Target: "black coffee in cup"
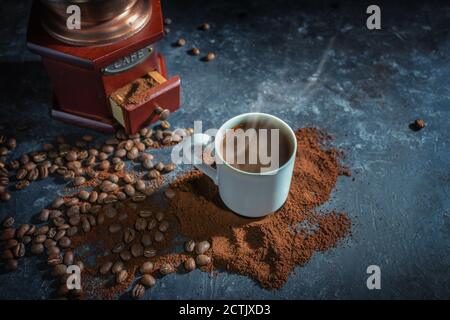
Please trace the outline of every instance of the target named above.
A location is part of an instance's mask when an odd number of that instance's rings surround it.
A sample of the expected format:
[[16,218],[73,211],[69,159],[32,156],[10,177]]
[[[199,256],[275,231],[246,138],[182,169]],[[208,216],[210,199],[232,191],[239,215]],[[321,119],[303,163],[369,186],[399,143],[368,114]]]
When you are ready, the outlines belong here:
[[227,129],[222,140],[220,151],[225,162],[233,167],[246,172],[254,173],[269,172],[277,169],[285,164],[290,158],[292,154],[293,148],[289,140],[288,134],[281,129],[277,127],[269,121],[257,120],[242,122],[231,129]]

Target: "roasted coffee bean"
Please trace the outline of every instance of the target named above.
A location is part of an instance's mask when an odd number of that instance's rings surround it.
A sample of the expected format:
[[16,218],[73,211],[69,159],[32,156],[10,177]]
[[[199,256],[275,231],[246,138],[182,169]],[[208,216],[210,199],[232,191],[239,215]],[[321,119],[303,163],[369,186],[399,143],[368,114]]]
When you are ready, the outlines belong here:
[[75,179],[73,181],[74,186],[80,186],[84,184],[85,182],[86,184],[86,179],[83,177],[75,177]]
[[67,231],[67,236],[71,237],[77,234],[78,232],[78,228],[75,226],[70,227]]
[[99,165],[99,169],[100,169],[104,171],[110,170],[109,169],[111,165],[109,161],[108,160],[104,160],[102,161],[101,161]]
[[4,260],[10,260],[14,258],[14,255],[12,250],[10,249],[6,249],[2,252],[1,257],[1,259]]
[[148,274],[152,272],[154,267],[153,263],[149,261],[145,262],[140,266],[139,272],[143,274]]
[[80,212],[84,214],[91,212],[92,205],[90,203],[86,202],[85,202],[80,205]]
[[170,264],[168,263],[164,263],[160,266],[159,271],[162,275],[167,275],[171,273],[175,272],[175,268]]
[[123,238],[125,243],[129,244],[130,243],[135,239],[135,230],[131,228],[128,228],[124,230]]
[[[0,186],[6,187],[7,185],[8,187],[9,181],[9,177],[7,176],[0,176]],[[4,192],[5,192],[5,190],[1,191]],[[5,189],[4,187],[3,189]]]
[[185,243],[184,248],[186,252],[191,253],[194,251],[196,244],[194,240],[190,240]]
[[146,219],[142,218],[137,218],[136,222],[135,223],[135,229],[138,231],[144,231],[147,227],[147,223]]
[[26,236],[22,238],[22,241],[24,245],[26,245],[30,243],[32,239],[31,236]]
[[11,227],[9,228],[5,228],[5,229],[1,231],[0,236],[0,241],[3,241],[8,240],[14,238],[16,231],[16,229]]
[[78,159],[78,156],[76,151],[69,151],[66,155],[65,157],[66,161],[70,162],[75,161]]
[[24,256],[25,254],[25,245],[22,243],[20,243],[14,247],[12,251],[13,251],[13,253],[16,258],[20,258]]
[[199,26],[199,30],[206,31],[210,29],[210,24],[208,23],[204,23]]
[[62,263],[63,262],[63,258],[62,257],[60,254],[53,254],[48,256],[47,263],[50,266],[54,266]]
[[46,166],[41,165],[38,167],[39,177],[40,179],[44,179],[48,178],[49,172],[49,168]]
[[124,192],[123,192],[120,191],[116,193],[116,196],[119,201],[123,201],[126,200],[127,196]]
[[112,183],[111,181],[106,180],[104,181],[103,181],[100,187],[103,192],[113,192],[117,190],[118,189],[118,185],[116,183]]
[[198,48],[194,47],[189,50],[189,54],[193,55],[194,56],[198,56],[200,54],[200,50]]
[[116,223],[111,225],[110,224],[109,229],[108,227],[110,233],[116,233],[120,231],[121,229],[122,231],[122,226],[120,224]]
[[52,219],[54,219],[62,216],[62,212],[59,210],[51,210],[49,214],[49,218]]
[[76,261],[75,264],[76,265],[79,267],[80,271],[83,271],[84,269],[84,265],[82,261]]
[[204,254],[210,247],[210,243],[207,241],[201,241],[195,245],[195,249],[194,249],[196,254],[199,255]]
[[185,45],[186,44],[186,40],[183,38],[181,38],[177,40],[176,45],[180,47]]
[[114,218],[117,214],[117,210],[113,207],[110,205],[104,207],[104,211],[105,215],[109,218]]
[[413,124],[413,125],[416,130],[420,130],[424,128],[426,124],[424,120],[422,119],[416,119]]
[[64,236],[64,237],[60,239],[58,243],[59,243],[59,244],[62,248],[66,248],[70,247],[71,243],[71,242],[70,238]]
[[160,242],[164,241],[164,234],[158,231],[157,230],[154,234],[154,239],[156,242]]
[[115,157],[122,158],[126,156],[127,152],[127,150],[125,149],[118,149],[115,153]]
[[152,230],[153,229],[158,225],[158,221],[155,219],[153,218],[149,220],[147,227],[148,230]]
[[38,255],[43,253],[45,248],[44,248],[43,244],[39,243],[35,244],[33,244],[30,249],[32,254]]
[[88,199],[90,203],[95,203],[97,201],[98,197],[98,192],[96,191],[92,191],[89,196],[89,199]]
[[143,194],[137,194],[135,195],[131,198],[133,202],[141,202],[145,200],[146,198],[147,197]]
[[160,124],[163,129],[166,130],[170,128],[171,127],[170,123],[166,120],[162,120]]
[[146,189],[146,186],[144,181],[142,180],[137,180],[135,183],[135,189],[142,192],[143,191]]
[[134,160],[138,158],[139,154],[139,150],[135,147],[133,147],[129,152],[128,150],[127,157],[130,160]]
[[35,225],[31,225],[30,223],[30,228],[28,230],[26,234],[27,235],[22,238],[25,238],[26,236],[30,236],[34,235],[37,230],[37,227]]
[[38,228],[35,233],[35,236],[42,235],[46,235],[48,232],[50,228],[48,225],[44,225],[44,226]]
[[80,215],[76,214],[78,215],[75,215],[69,218],[69,221],[70,225],[74,226],[78,226],[80,223],[81,222]]
[[63,261],[65,265],[69,266],[73,264],[74,259],[74,255],[72,251],[71,252],[70,250],[65,252]]
[[169,228],[169,222],[165,220],[163,221],[161,221],[158,227],[159,231],[164,232],[166,232]]
[[49,218],[50,210],[46,209],[43,209],[40,214],[38,218],[38,219],[40,222],[44,222],[48,221]]
[[156,178],[160,177],[160,172],[158,170],[154,169],[150,170],[148,173],[148,177],[151,179],[158,179]]
[[30,230],[31,226],[28,224],[23,224],[17,229],[16,233],[16,237],[20,239]]
[[163,139],[162,143],[165,145],[170,145],[168,144],[172,143],[172,138],[171,136],[167,136]]
[[119,254],[120,258],[124,261],[128,261],[131,260],[132,256],[130,252],[131,251],[125,250],[123,251]]
[[84,233],[89,233],[91,230],[91,226],[89,220],[86,218],[81,220],[81,227]]
[[18,241],[15,239],[10,239],[5,242],[4,243],[3,248],[6,249],[10,249],[14,247],[18,244]]
[[210,52],[202,59],[207,62],[214,60],[216,58],[216,54],[211,52]]
[[155,215],[156,220],[160,222],[164,219],[165,216],[163,212],[159,211],[161,212],[157,212]]
[[111,249],[112,253],[119,253],[123,251],[126,247],[126,246],[123,242],[117,244]]
[[7,148],[11,150],[14,150],[16,148],[17,144],[17,142],[15,138],[9,138],[6,143]]
[[110,272],[113,265],[114,264],[110,261],[103,263],[99,269],[99,273],[103,275],[105,275],[109,273]]
[[64,206],[65,201],[64,198],[58,198],[54,200],[52,204],[52,208],[56,208],[54,209],[60,208],[63,204]]
[[195,261],[198,266],[203,266],[207,265],[211,263],[211,258],[209,256],[202,254],[201,254],[196,257]]
[[120,162],[116,164],[115,163],[113,167],[114,171],[118,172],[124,170],[125,166],[125,163],[124,162]]
[[123,262],[119,260],[120,261],[116,261],[113,265],[111,269],[112,273],[115,274],[116,274],[122,271],[123,269],[124,271],[124,264]]
[[146,169],[152,169],[154,166],[153,162],[151,161],[153,160],[146,158],[148,159],[145,159],[142,163],[143,167]]
[[58,241],[62,239],[66,234],[67,233],[66,230],[58,230],[55,235],[53,239],[56,241]]
[[114,152],[114,147],[111,145],[104,145],[102,148],[102,152],[107,153],[105,154],[110,154]]
[[150,246],[152,243],[152,239],[150,234],[144,234],[141,239],[141,243],[146,247]]
[[132,297],[135,299],[139,299],[143,297],[145,293],[145,287],[141,284],[137,283],[132,290]]
[[116,274],[116,282],[117,284],[121,284],[121,283],[125,282],[128,277],[128,272],[126,270],[122,270]]
[[184,267],[187,272],[189,272],[195,270],[196,266],[196,264],[194,258],[190,257],[184,262]]
[[133,197],[136,194],[135,189],[131,184],[126,184],[128,185],[125,185],[123,190],[129,197]]
[[105,199],[108,197],[108,194],[104,192],[103,192],[99,194],[97,201],[97,203],[103,204]]
[[30,181],[34,181],[38,179],[39,177],[39,170],[36,168],[34,168],[29,171],[27,175],[27,179]]
[[11,197],[10,193],[6,192],[1,192],[0,195],[0,201],[4,201],[5,202],[10,200],[11,198]]
[[130,250],[132,255],[136,258],[142,256],[144,252],[144,247],[139,243],[135,243],[131,246]]
[[9,228],[13,226],[15,221],[14,217],[10,216],[7,216],[7,217],[3,219],[2,224],[3,227],[5,228]]
[[28,171],[24,168],[20,168],[22,169],[19,169],[16,175],[16,179],[18,180],[22,180],[25,179],[28,173]]
[[12,272],[17,270],[18,266],[18,261],[13,259],[10,260],[9,260],[5,263],[4,267],[7,272]]
[[159,171],[163,171],[165,166],[164,165],[162,162],[158,162],[155,167],[155,169]]
[[57,243],[55,240],[47,238],[44,242],[44,244],[43,242],[44,247],[48,249],[48,248],[55,247]]
[[64,264],[58,264],[53,267],[52,274],[55,277],[60,277],[66,274],[67,268],[68,267]]
[[30,185],[30,182],[27,180],[23,180],[19,182],[15,185],[16,190],[17,189],[18,190],[22,190],[26,188]]
[[64,218],[62,217],[57,217],[52,220],[53,224],[57,227],[59,227],[65,224],[66,222]]
[[157,254],[157,250],[153,248],[149,247],[146,247],[144,250],[144,254],[143,252],[144,257],[149,258],[155,257]]
[[98,175],[98,174],[92,167],[88,167],[86,168],[85,169],[85,173],[88,177],[92,178],[96,178]]
[[32,160],[37,163],[39,163],[45,161],[47,158],[47,153],[45,152],[38,152],[32,155]]
[[50,228],[46,234],[48,238],[53,239],[57,232],[56,228],[52,227],[53,228]]
[[142,210],[139,212],[139,216],[143,218],[148,218],[152,216],[154,214],[151,211],[147,210]]

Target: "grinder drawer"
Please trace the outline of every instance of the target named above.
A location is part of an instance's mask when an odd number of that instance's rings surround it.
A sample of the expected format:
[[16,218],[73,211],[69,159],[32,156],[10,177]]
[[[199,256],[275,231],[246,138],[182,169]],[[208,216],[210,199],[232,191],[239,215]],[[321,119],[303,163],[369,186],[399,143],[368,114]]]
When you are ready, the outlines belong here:
[[142,77],[135,80],[112,93],[109,99],[113,116],[125,129],[128,134],[134,134],[144,125],[157,120],[156,114],[154,111],[157,106],[168,109],[172,112],[178,109],[180,105],[180,78],[175,76],[167,80],[158,71],[152,71]]

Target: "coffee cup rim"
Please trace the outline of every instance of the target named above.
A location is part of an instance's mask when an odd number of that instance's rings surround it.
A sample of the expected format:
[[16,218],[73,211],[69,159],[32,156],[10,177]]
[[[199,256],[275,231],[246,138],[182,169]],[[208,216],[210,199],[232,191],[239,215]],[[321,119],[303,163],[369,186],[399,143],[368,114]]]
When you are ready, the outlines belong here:
[[[222,164],[239,173],[254,176],[274,175],[275,174],[287,167],[295,156],[297,151],[297,143],[294,131],[292,129],[285,121],[273,115],[265,113],[257,112],[251,112],[247,113],[243,113],[233,117],[228,120],[220,127],[218,131],[214,142],[215,148],[215,152],[216,156],[220,158]],[[244,118],[250,116],[260,116],[273,119],[278,122],[287,129],[290,134],[290,142],[293,143],[294,147],[290,156],[288,160],[280,167],[276,169],[266,172],[259,172],[259,173],[243,171],[243,170],[236,168],[232,166],[224,160],[221,153],[219,144],[223,135],[223,131],[230,128],[228,124],[234,121],[239,118]]]

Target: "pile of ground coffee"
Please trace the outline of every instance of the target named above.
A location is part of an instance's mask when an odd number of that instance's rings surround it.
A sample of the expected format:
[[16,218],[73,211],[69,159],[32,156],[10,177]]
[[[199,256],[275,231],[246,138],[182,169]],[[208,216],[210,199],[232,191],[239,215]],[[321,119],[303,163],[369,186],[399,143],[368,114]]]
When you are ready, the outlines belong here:
[[318,212],[314,209],[328,200],[339,175],[349,175],[348,171],[339,164],[340,153],[335,149],[324,146],[330,137],[312,127],[296,131],[298,147],[292,183],[288,200],[279,211],[267,217],[258,220],[243,218],[229,211],[222,203],[216,187],[212,181],[200,172],[194,171],[180,178],[171,185],[178,193],[171,201],[168,212],[177,218],[179,231],[183,236],[196,240],[210,239],[212,247],[213,268],[225,270],[249,276],[266,288],[280,288],[287,280],[294,267],[305,264],[316,251],[324,251],[334,246],[350,232],[351,223],[346,213],[330,212]]

